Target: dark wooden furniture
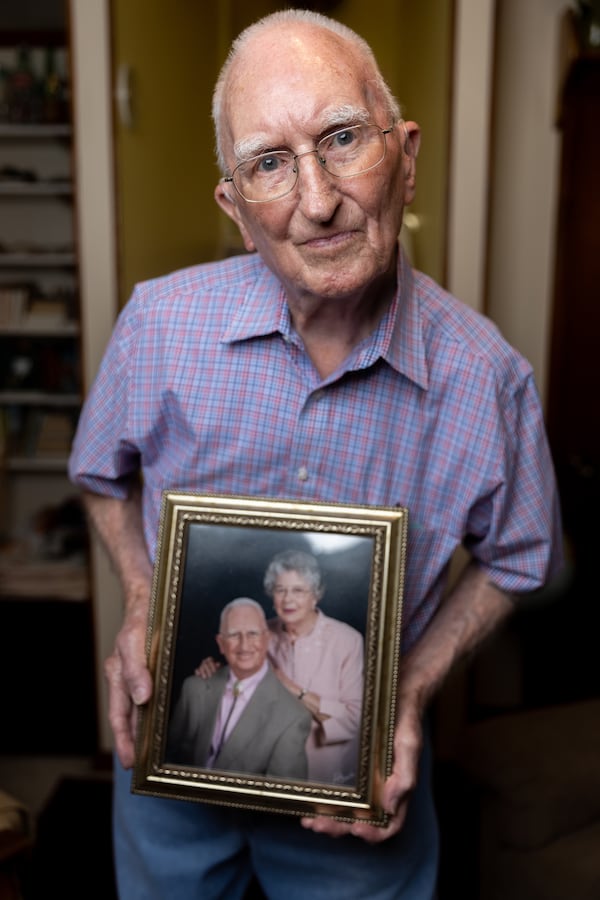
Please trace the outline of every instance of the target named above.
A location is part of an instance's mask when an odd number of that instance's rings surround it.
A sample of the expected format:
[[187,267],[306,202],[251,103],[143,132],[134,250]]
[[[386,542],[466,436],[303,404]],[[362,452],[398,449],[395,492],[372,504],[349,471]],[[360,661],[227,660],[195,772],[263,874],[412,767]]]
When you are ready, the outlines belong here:
[[559,203],[557,224],[554,293],[548,407],[548,430],[558,476],[567,532],[573,535],[577,544],[592,534],[598,536],[598,507],[600,499],[600,74],[600,48],[592,49],[581,46],[574,14],[568,13],[563,24],[563,75],[558,105],[558,124],[562,138]]

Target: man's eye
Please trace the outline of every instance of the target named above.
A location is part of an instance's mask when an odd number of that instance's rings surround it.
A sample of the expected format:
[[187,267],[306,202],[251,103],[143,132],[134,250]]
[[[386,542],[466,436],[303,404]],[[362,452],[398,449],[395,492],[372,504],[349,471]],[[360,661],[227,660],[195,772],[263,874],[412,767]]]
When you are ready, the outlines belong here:
[[334,135],[331,142],[333,146],[342,147],[346,147],[351,145],[356,139],[356,134],[350,130],[345,131],[341,131]]
[[257,174],[266,175],[272,174],[278,171],[283,166],[284,162],[282,159],[274,155],[262,156],[256,163],[255,170]]
[[324,153],[334,153],[338,151],[344,151],[352,147],[357,143],[358,133],[353,129],[346,129],[334,133],[324,138],[320,145]]

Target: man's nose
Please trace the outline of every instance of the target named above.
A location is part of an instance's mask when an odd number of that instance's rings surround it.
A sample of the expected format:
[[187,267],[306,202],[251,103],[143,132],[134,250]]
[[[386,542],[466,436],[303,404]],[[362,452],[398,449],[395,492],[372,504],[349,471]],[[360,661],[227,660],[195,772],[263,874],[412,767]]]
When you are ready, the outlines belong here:
[[325,162],[318,154],[318,150],[315,149],[298,154],[295,158],[297,167],[300,159],[314,154],[314,160],[303,159],[303,164],[298,169],[298,187],[300,203],[309,217],[323,221],[329,220],[338,204],[338,197],[335,184],[336,180],[325,168]]
[[[332,177],[326,168],[326,162],[324,158],[319,155],[319,152],[317,148],[305,151],[294,156],[294,160],[298,173],[298,179],[310,180],[315,176],[320,180],[325,179],[329,184],[332,180]],[[304,161],[303,166],[299,166],[299,161],[305,157],[315,154],[314,162]]]

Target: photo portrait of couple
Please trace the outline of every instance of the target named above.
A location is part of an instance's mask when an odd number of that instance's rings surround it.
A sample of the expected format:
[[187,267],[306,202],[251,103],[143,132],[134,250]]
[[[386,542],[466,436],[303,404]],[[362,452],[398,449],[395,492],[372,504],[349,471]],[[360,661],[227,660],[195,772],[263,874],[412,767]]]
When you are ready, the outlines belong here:
[[[357,777],[364,684],[364,635],[370,571],[362,565],[356,601],[351,604],[354,620],[329,614],[335,606],[335,593],[330,605],[324,600],[329,591],[319,557],[305,549],[288,548],[272,554],[262,569],[261,593],[235,595],[219,608],[218,626],[210,631],[212,644],[196,641],[198,648],[194,667],[182,661],[191,657],[186,645],[190,630],[180,621],[177,657],[180,671],[187,664],[188,673],[174,679],[166,745],[166,761],[171,764],[296,780],[353,786]],[[184,608],[190,616],[207,610],[195,590],[189,587],[194,569],[193,551],[187,558]],[[329,558],[353,556],[354,562],[369,558],[369,539],[340,539],[341,549]],[[223,574],[227,565],[216,567]]]

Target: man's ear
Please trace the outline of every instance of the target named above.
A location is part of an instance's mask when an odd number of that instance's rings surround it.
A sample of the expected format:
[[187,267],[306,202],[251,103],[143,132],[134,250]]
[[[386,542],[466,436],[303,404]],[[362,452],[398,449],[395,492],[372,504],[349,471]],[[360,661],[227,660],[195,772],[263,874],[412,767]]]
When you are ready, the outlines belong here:
[[215,636],[220,653],[224,655],[224,642],[220,633]]
[[414,200],[416,185],[416,160],[420,145],[421,134],[419,126],[415,122],[409,121],[407,122],[401,121],[398,126],[401,130],[401,135],[403,155],[403,163],[405,187],[405,194],[404,203],[409,204]]
[[253,252],[256,248],[254,243],[243,221],[239,210],[237,197],[232,194],[235,190],[231,184],[219,182],[216,187],[214,193],[215,200],[224,213],[232,219],[237,226],[241,234],[245,249],[249,252]]

